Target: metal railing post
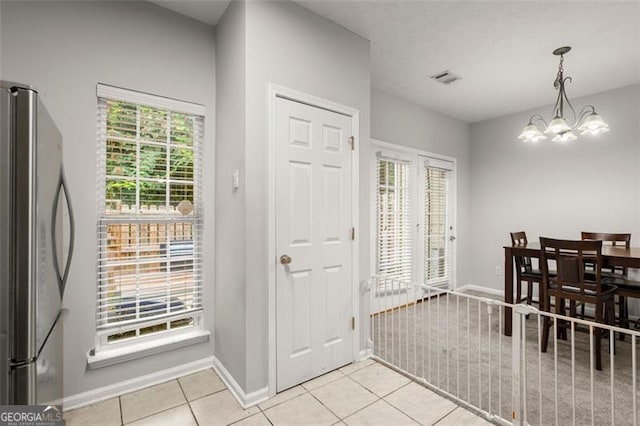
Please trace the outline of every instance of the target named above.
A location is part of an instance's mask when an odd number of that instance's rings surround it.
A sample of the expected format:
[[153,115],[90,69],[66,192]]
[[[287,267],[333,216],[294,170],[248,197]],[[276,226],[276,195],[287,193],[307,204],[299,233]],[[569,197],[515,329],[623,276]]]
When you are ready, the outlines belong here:
[[[515,305],[513,309],[512,324],[512,425],[519,426],[523,425],[524,409],[524,389],[523,374],[524,366],[522,362],[522,352],[523,348],[522,339],[522,333],[523,321],[529,310],[526,305]],[[525,345],[524,350],[527,350]]]

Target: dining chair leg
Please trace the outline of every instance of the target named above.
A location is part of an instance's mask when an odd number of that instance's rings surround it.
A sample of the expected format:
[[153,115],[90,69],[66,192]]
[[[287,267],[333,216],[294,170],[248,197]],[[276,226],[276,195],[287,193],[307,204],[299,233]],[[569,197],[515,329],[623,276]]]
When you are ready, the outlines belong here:
[[[541,346],[541,352],[546,353],[547,351],[549,335],[549,331],[551,326],[551,322],[550,317],[544,315],[543,326],[543,330]],[[550,312],[550,297],[545,296],[542,300],[542,310],[546,312]]]
[[522,281],[518,278],[518,282],[516,288],[516,296],[515,303],[518,304],[521,302],[522,285]]
[[[545,315],[543,322],[543,330],[541,346],[541,352],[546,353],[547,351],[549,336],[549,334],[551,326],[551,321],[550,317],[546,316]],[[556,321],[556,319],[553,320]]]
[[[629,328],[628,309],[627,300],[624,296],[620,295],[618,296],[619,310],[619,314],[620,326],[623,328]],[[619,333],[619,340],[624,341],[625,339],[625,333]]]
[[576,302],[575,300],[571,300],[570,303],[570,316],[575,318],[577,314]]
[[[615,326],[615,300],[612,296],[612,298],[608,300],[607,305],[608,317],[607,324]],[[617,354],[616,353],[616,343],[615,332],[611,331],[609,333],[609,339],[613,339],[613,355]],[[620,333],[621,340],[624,340],[624,333]]]
[[[566,340],[566,324],[561,319],[556,319],[557,323],[557,338],[562,340]],[[561,315],[565,315],[565,300],[561,298],[556,298],[556,314]]]
[[528,281],[527,284],[527,303],[528,305],[532,305],[533,301],[532,297],[533,291],[533,283],[532,281]]
[[[601,342],[602,330],[599,326],[595,326],[594,329],[595,351],[596,365],[596,369],[600,371],[602,370],[601,349]],[[599,324],[603,323],[603,303],[601,302],[595,304],[595,322]]]

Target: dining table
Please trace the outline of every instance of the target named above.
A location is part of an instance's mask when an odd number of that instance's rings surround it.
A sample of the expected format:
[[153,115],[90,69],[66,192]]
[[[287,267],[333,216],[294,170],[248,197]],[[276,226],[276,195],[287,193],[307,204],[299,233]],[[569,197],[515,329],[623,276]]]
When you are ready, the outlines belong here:
[[[530,243],[504,246],[504,254],[505,258],[504,271],[505,280],[504,295],[504,301],[508,304],[513,304],[514,300],[514,264],[516,256],[523,256],[538,259],[540,259],[540,242],[528,242]],[[602,252],[603,266],[616,266],[634,268],[640,268],[640,247],[633,247],[627,248],[619,246],[615,246],[603,245]],[[504,334],[511,337],[512,331],[512,307],[505,307],[504,312]]]

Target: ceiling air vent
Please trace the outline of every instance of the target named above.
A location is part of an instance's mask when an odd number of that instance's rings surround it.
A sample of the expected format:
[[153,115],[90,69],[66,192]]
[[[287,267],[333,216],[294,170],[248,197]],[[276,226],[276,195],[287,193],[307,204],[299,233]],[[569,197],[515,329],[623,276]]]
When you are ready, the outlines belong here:
[[461,77],[447,70],[444,71],[439,73],[432,76],[430,77],[433,79],[439,82],[447,85],[461,79]]

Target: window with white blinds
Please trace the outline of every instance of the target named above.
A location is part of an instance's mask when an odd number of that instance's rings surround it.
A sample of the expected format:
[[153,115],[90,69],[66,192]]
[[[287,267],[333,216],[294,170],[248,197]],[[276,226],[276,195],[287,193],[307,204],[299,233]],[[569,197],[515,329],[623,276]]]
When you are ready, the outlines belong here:
[[401,159],[387,158],[380,154],[376,158],[377,163],[376,176],[376,274],[385,277],[408,281],[412,279],[411,199],[411,178],[410,163]]
[[200,325],[202,306],[202,235],[203,217],[201,192],[202,150],[204,107],[198,105],[98,84],[98,203],[97,330],[99,346]]
[[448,200],[449,171],[441,168],[428,166],[428,161],[423,168],[424,186],[424,273],[425,283],[430,284],[448,280],[450,276],[451,266],[450,246],[448,237],[449,233],[447,228],[449,223]]

